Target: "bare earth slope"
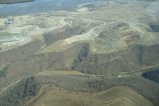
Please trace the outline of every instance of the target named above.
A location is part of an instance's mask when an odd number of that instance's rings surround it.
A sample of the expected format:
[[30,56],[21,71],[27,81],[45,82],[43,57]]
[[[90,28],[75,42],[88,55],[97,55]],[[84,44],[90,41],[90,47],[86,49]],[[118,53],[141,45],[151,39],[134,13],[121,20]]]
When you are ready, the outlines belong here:
[[54,87],[48,87],[46,86],[42,92],[38,97],[34,98],[34,100],[31,104],[30,106],[68,106],[106,106],[106,105],[109,106],[152,106],[152,104],[140,95],[139,95],[128,87],[120,87],[109,89],[106,90],[106,91],[90,93],[82,92],[76,92],[68,91],[63,89],[59,89]]

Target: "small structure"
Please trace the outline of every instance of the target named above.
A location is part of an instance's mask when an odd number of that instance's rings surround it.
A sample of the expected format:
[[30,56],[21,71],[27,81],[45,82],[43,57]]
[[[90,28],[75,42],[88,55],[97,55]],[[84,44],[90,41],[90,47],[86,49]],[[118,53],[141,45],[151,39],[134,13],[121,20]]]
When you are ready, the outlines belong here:
[[7,20],[5,22],[6,25],[9,25],[14,23],[14,18],[12,17],[11,17],[7,18]]

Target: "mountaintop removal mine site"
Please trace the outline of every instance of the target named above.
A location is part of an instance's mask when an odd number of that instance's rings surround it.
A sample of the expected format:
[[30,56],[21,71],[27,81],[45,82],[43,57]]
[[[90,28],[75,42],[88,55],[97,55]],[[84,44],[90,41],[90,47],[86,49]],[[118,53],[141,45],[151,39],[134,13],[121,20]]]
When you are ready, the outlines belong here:
[[159,106],[159,0],[0,0],[0,106]]

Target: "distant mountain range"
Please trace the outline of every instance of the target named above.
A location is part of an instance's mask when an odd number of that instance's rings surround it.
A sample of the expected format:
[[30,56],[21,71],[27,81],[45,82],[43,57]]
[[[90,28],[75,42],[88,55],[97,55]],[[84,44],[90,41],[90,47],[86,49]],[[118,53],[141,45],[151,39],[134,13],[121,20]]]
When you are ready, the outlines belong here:
[[35,0],[0,0],[0,3],[3,4],[18,3],[25,2],[30,2]]

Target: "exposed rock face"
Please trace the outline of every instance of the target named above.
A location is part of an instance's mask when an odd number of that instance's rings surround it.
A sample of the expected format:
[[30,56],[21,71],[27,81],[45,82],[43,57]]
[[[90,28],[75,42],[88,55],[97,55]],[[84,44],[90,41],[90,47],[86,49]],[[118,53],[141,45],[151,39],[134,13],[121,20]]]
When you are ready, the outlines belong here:
[[77,35],[83,32],[84,30],[79,26],[71,28],[72,27],[66,26],[62,28],[57,30],[58,31],[54,31],[50,32],[44,34],[44,39],[46,44],[48,45],[54,43],[59,40],[63,40],[72,36]]

